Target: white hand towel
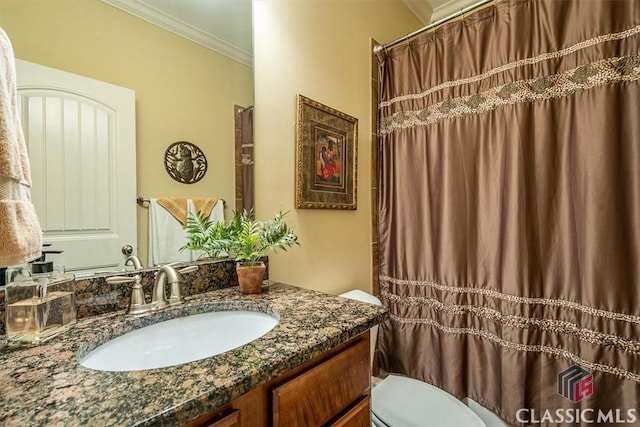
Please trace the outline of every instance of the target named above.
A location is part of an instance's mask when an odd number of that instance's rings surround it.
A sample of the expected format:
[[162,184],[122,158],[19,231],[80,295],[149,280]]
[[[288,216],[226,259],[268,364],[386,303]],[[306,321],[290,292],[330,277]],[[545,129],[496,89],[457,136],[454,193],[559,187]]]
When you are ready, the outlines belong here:
[[191,251],[186,250],[181,252],[179,249],[186,244],[187,240],[185,231],[182,225],[172,214],[159,204],[157,198],[151,198],[149,204],[149,226],[148,265],[153,266],[166,263],[179,261],[188,262],[192,260]]
[[17,93],[15,77],[15,60],[10,40],[4,31],[0,27],[0,228],[1,232],[0,245],[0,266],[10,266],[31,261],[41,256],[42,232],[31,198],[30,189],[31,185],[30,166],[17,106]]
[[213,208],[209,217],[209,221],[215,222],[224,221],[224,200],[220,199],[218,199]]
[[[209,221],[214,222],[224,221],[224,200],[218,199],[214,205],[212,209],[209,217]],[[194,261],[202,257],[209,256],[203,251],[192,251],[192,260]],[[195,205],[191,199],[188,199],[187,203],[188,207],[188,211],[191,213],[196,213]]]

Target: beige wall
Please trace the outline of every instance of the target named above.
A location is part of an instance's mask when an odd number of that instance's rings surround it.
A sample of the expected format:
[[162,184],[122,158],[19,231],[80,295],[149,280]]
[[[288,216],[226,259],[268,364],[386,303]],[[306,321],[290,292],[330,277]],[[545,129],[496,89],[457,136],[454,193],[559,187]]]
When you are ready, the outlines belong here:
[[[253,103],[253,84],[251,68],[96,0],[0,0],[0,25],[9,35],[18,58],[130,88],[136,90],[137,162],[137,194],[146,197],[169,196],[200,197],[223,197],[228,203],[226,215],[233,209],[234,193],[234,147],[233,104],[248,106]],[[164,152],[169,144],[181,140],[193,142],[204,151],[209,163],[207,174],[202,181],[191,185],[182,184],[172,180],[164,170],[163,161]],[[139,254],[146,260],[147,238],[147,208],[137,208]]]
[[[278,210],[290,210],[289,219],[299,236],[302,246],[270,257],[270,275],[272,279],[330,293],[339,293],[356,287],[370,292],[372,279],[371,240],[371,143],[372,107],[370,103],[371,77],[370,37],[381,42],[390,41],[423,26],[399,0],[261,0],[254,2],[254,43],[256,166],[256,210],[258,218],[267,218]],[[348,211],[310,209],[295,209],[294,195],[296,94],[301,94],[359,119],[357,211]]]

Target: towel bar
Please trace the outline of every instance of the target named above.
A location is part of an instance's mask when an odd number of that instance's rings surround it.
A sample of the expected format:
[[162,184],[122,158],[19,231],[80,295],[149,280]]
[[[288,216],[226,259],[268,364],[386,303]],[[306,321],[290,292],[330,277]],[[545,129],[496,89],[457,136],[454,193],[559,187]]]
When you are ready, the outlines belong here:
[[[136,202],[139,206],[143,207],[148,207],[150,200],[149,198],[144,198],[139,196],[139,197],[136,198]],[[223,204],[226,205],[226,201],[223,199],[219,199],[222,200]],[[145,202],[148,205],[146,206],[145,206]]]

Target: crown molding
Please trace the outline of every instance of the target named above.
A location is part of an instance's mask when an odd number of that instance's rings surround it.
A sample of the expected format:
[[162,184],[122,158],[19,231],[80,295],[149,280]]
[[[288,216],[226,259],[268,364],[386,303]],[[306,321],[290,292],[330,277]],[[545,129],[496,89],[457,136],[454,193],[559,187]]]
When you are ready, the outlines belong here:
[[236,47],[225,41],[218,38],[195,27],[171,16],[153,7],[138,0],[100,0],[103,2],[124,11],[173,33],[230,58],[247,66],[252,67],[252,54]]
[[432,9],[429,3],[425,0],[401,0],[405,5],[424,25],[428,24],[431,20]]
[[434,22],[451,15],[473,4],[478,2],[478,0],[451,0],[434,9],[431,17],[430,22]]

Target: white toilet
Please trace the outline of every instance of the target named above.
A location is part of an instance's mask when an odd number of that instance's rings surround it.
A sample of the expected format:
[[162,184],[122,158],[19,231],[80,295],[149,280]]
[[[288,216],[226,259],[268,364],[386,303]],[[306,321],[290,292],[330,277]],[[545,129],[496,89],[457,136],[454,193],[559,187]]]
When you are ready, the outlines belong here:
[[[372,426],[381,427],[486,427],[485,423],[466,405],[454,397],[442,390],[427,383],[406,377],[394,375],[389,376],[373,385],[372,393]],[[339,296],[378,305],[382,305],[379,299],[365,292],[358,290],[352,290]],[[371,357],[372,361],[376,343],[378,326],[371,328]]]

